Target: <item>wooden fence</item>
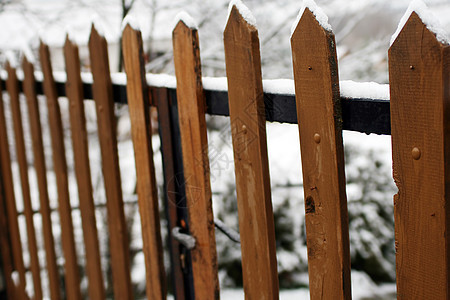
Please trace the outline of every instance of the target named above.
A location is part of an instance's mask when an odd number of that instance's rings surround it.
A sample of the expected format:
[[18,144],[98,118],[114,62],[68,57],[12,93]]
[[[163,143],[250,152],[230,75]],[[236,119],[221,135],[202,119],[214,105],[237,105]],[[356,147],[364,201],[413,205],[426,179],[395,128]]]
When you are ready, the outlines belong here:
[[[176,299],[219,299],[219,287],[217,257],[212,209],[205,114],[229,115],[233,145],[245,299],[277,299],[279,292],[274,228],[266,140],[266,121],[298,123],[303,170],[310,291],[311,299],[351,299],[349,237],[342,137],[342,129],[392,135],[393,175],[399,191],[394,197],[396,269],[398,299],[449,299],[450,223],[448,199],[450,183],[450,103],[450,47],[439,42],[414,11],[389,51],[390,102],[376,99],[340,99],[335,39],[333,33],[323,28],[309,9],[305,10],[291,38],[296,96],[263,93],[258,33],[234,5],[230,13],[224,36],[228,91],[203,90],[202,82],[198,32],[181,20],[173,30],[173,47],[177,85],[176,89],[148,86],[145,76],[141,33],[127,24],[123,32],[123,47],[127,85],[111,84],[106,41],[93,26],[89,42],[93,84],[81,81],[78,47],[67,38],[64,49],[67,77],[66,83],[54,82],[48,47],[42,43],[39,50],[43,81],[35,81],[33,64],[23,58],[24,80],[18,80],[15,67],[6,65],[7,79],[2,84],[10,98],[16,155],[19,166],[27,233],[19,231],[18,219],[13,182],[4,107],[0,100],[0,161],[1,165],[0,230],[1,255],[8,299],[42,299],[41,265],[47,269],[51,299],[81,299],[80,276],[77,263],[69,193],[67,164],[58,96],[66,96],[70,103],[70,125],[85,247],[89,298],[105,299],[104,279],[102,273],[93,199],[83,99],[95,99],[105,188],[106,192],[114,297],[118,299],[133,299],[130,276],[129,239],[126,228],[115,127],[114,102],[128,103],[136,161],[137,189],[146,273],[147,299],[166,299],[167,286],[163,262],[156,181],[164,180],[172,271],[171,278]],[[46,97],[51,135],[54,171],[56,175],[64,264],[65,291],[60,285],[50,213],[41,123],[37,95],[43,93]],[[45,262],[38,258],[25,148],[23,123],[19,95],[22,91],[26,96],[32,139],[32,148],[39,189],[40,210],[45,249]],[[155,178],[149,106],[157,106],[164,167],[164,178]],[[177,226],[195,238],[195,248],[189,249],[171,235],[171,230]],[[25,267],[21,236],[27,234],[31,265]],[[34,291],[31,296],[26,293],[28,267],[32,275]],[[187,214],[175,204],[186,200]]]

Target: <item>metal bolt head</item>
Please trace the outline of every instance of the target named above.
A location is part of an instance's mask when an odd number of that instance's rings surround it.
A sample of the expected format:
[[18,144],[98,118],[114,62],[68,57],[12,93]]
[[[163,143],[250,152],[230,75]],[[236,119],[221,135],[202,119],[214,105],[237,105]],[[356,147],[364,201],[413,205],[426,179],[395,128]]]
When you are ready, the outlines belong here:
[[414,160],[416,160],[420,159],[421,155],[421,152],[419,148],[415,147],[412,150],[412,156]]
[[314,139],[315,143],[319,144],[321,140],[321,136],[317,133],[314,134]]

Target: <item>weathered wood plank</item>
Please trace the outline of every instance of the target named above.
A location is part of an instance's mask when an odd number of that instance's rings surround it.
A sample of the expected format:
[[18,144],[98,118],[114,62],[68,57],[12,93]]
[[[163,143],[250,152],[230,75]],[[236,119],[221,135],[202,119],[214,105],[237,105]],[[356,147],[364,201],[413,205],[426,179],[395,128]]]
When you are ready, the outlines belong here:
[[64,49],[65,63],[67,76],[66,89],[66,93],[70,103],[69,110],[72,140],[74,151],[74,162],[78,188],[80,210],[82,221],[83,234],[86,257],[86,270],[89,284],[88,287],[89,297],[92,299],[105,299],[105,291],[102,271],[95,212],[91,174],[89,162],[88,137],[87,136],[84,106],[83,88],[81,79],[79,54],[77,45],[66,38]]
[[111,260],[114,294],[115,298],[120,299],[132,299],[132,291],[130,270],[129,241],[125,219],[118,155],[116,131],[116,122],[114,112],[114,106],[112,92],[112,87],[108,57],[107,44],[105,38],[98,34],[97,30],[92,26],[89,42],[90,59],[93,77],[94,81],[92,86],[93,94],[96,105],[98,129],[102,158],[102,166],[107,202],[108,221],[110,238]]
[[33,218],[33,208],[32,208],[30,191],[28,173],[28,168],[24,138],[21,108],[20,106],[18,81],[15,68],[13,68],[8,64],[6,68],[8,73],[7,86],[7,90],[9,94],[13,123],[17,158],[19,166],[25,217],[26,219],[27,237],[30,257],[30,266],[33,278],[34,294],[34,299],[42,299],[42,289],[40,277],[40,269],[37,248],[35,229]]
[[148,90],[145,77],[143,49],[141,32],[134,29],[128,24],[123,31],[122,40],[122,45],[124,60],[124,65],[127,76],[127,91],[132,135],[136,164],[138,201],[141,220],[146,272],[146,293],[149,300],[166,299],[166,294],[165,273],[163,261],[163,256],[159,212],[159,208],[151,137],[152,137],[151,123],[149,111],[150,106]]
[[345,171],[342,135],[342,124],[337,61],[334,34],[321,26],[311,11],[306,8],[291,38],[296,96],[301,152],[306,216],[306,231],[308,254],[308,267],[311,299],[351,299],[350,262],[347,202],[345,184]]
[[29,122],[32,139],[32,144],[34,159],[34,165],[37,177],[39,191],[40,207],[40,211],[42,219],[42,228],[44,239],[47,269],[49,280],[50,295],[52,299],[61,299],[60,278],[56,261],[55,249],[51,218],[51,211],[50,209],[46,168],[43,142],[40,115],[35,88],[34,66],[24,58],[22,63],[22,68],[24,72],[23,88],[27,101]]
[[449,289],[450,267],[449,237],[450,215],[449,202],[450,164],[450,104],[449,88],[450,76],[450,47],[439,43],[434,34],[427,29],[417,14],[413,12],[394,43],[389,50],[389,75],[390,81],[393,172],[398,191],[394,198],[396,266],[397,278],[397,299],[450,299]]
[[[20,294],[18,294],[18,287],[16,288],[15,284],[11,276],[14,270],[12,257],[13,257],[10,240],[10,233],[8,223],[7,211],[6,206],[6,195],[2,176],[0,176],[0,248],[0,254],[2,261],[2,276],[4,284],[3,288],[7,299],[20,299]],[[0,159],[0,168],[2,163]],[[4,101],[0,97],[0,101]]]
[[14,186],[11,168],[11,159],[9,149],[8,134],[7,130],[2,92],[0,88],[0,149],[1,173],[5,198],[8,223],[8,228],[10,237],[13,262],[13,267],[18,273],[19,281],[17,291],[22,293],[22,300],[25,296],[25,291],[26,281],[25,274],[26,272],[23,259],[23,250],[21,242],[21,236],[18,223],[18,214],[17,210],[14,190]]
[[56,179],[61,227],[61,235],[62,245],[65,261],[65,282],[66,294],[68,299],[81,299],[80,285],[80,281],[75,244],[68,183],[68,174],[63,129],[59,104],[53,76],[48,46],[41,42],[39,52],[41,65],[44,77],[43,85],[48,107],[48,119],[51,135],[52,154],[54,170]]
[[202,84],[198,31],[189,27],[180,20],[173,31],[173,46],[175,69],[177,81],[177,97],[179,120],[180,124],[187,206],[189,217],[189,231],[196,240],[196,246],[191,251],[195,295],[196,299],[219,299],[218,265],[217,260],[210,180],[207,133],[205,115],[206,108]]
[[263,96],[258,32],[256,28],[250,24],[242,17],[237,8],[233,5],[224,33],[225,54],[231,128],[234,155],[239,222],[241,241],[243,277],[246,299],[278,299],[278,280],[273,213],[267,151],[265,108]]

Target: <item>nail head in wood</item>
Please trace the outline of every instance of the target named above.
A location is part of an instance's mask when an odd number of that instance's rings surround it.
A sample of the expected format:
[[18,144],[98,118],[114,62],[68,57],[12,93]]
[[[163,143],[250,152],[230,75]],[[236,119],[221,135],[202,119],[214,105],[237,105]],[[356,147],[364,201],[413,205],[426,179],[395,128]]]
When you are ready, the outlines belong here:
[[412,150],[412,156],[414,160],[416,160],[420,159],[421,155],[421,152],[419,148],[415,147]]
[[315,133],[314,136],[314,140],[316,144],[319,144],[321,140],[321,136],[317,133]]

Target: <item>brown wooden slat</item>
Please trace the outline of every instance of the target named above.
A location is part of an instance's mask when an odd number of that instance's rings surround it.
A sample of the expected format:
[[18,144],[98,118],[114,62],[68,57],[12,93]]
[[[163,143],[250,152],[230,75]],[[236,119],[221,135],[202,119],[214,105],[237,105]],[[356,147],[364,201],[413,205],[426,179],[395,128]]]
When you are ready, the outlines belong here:
[[180,20],[173,31],[173,40],[174,58],[177,83],[177,99],[181,136],[186,194],[186,199],[189,217],[189,229],[191,234],[196,240],[196,246],[191,251],[195,295],[196,299],[219,299],[218,269],[211,195],[207,133],[205,117],[206,106],[203,91],[201,73],[201,68],[198,33],[196,29],[190,28]]
[[136,165],[137,181],[137,190],[140,216],[141,220],[146,272],[146,287],[147,299],[166,299],[165,273],[163,259],[161,234],[158,199],[153,158],[153,153],[151,137],[152,133],[149,109],[150,108],[148,91],[145,77],[142,38],[140,31],[134,29],[128,24],[123,31],[122,40],[122,45],[124,61],[124,65],[127,76],[127,93],[130,118]]
[[[12,278],[13,269],[12,252],[10,240],[9,238],[10,234],[8,224],[7,214],[6,207],[6,196],[3,182],[3,178],[4,177],[0,176],[0,248],[0,255],[2,259],[2,276],[5,284],[4,288],[6,293],[6,299],[20,299],[20,296]],[[2,163],[0,159],[0,168]],[[0,94],[0,101],[2,101]]]
[[183,272],[184,266],[182,263],[180,257],[181,254],[179,242],[173,238],[170,229],[176,226],[181,226],[177,222],[179,219],[177,209],[177,193],[175,185],[175,156],[173,150],[173,143],[172,141],[174,133],[171,124],[170,99],[168,89],[153,89],[152,94],[152,98],[156,100],[158,112],[158,123],[161,140],[161,150],[164,173],[164,183],[167,202],[166,207],[166,217],[168,221],[168,229],[169,248],[171,260],[171,264],[173,292],[175,299],[182,300],[186,299]]
[[0,147],[1,173],[5,198],[9,232],[11,243],[11,247],[13,262],[13,268],[17,271],[19,276],[18,291],[20,291],[22,295],[22,300],[25,295],[26,278],[25,277],[25,270],[23,258],[23,250],[21,242],[20,232],[18,222],[18,216],[14,191],[14,186],[11,168],[11,161],[9,149],[8,135],[7,131],[4,107],[1,89],[0,90]]
[[114,106],[112,94],[112,87],[108,57],[107,44],[105,38],[99,35],[93,25],[89,41],[90,60],[94,82],[92,87],[93,95],[96,105],[98,129],[102,158],[102,168],[104,179],[107,202],[108,219],[110,239],[111,261],[113,280],[115,299],[128,299],[132,298],[132,291],[130,269],[129,246],[127,228],[125,220],[117,146],[116,127],[116,122],[114,112]]
[[42,70],[44,75],[44,83],[43,81],[44,92],[47,100],[48,114],[48,119],[51,135],[52,153],[54,170],[56,179],[61,227],[61,235],[62,245],[65,261],[65,286],[68,299],[81,299],[80,286],[80,279],[77,261],[70,201],[68,183],[68,176],[67,163],[65,153],[64,136],[60,110],[56,88],[53,76],[48,46],[41,42],[39,51]]
[[13,120],[14,133],[15,137],[16,153],[19,166],[21,182],[25,219],[26,217],[27,236],[30,258],[30,266],[33,278],[34,294],[34,299],[42,299],[42,290],[40,276],[40,269],[38,255],[37,251],[38,251],[36,240],[34,223],[33,218],[33,212],[30,193],[28,173],[28,166],[27,162],[21,111],[19,99],[19,95],[18,82],[15,68],[13,68],[8,64],[7,66],[8,78],[6,83],[8,92],[10,97],[10,102]]
[[51,210],[50,210],[46,169],[40,117],[39,107],[36,94],[35,85],[34,69],[33,65],[24,58],[22,65],[24,73],[23,88],[27,101],[30,130],[32,138],[32,142],[34,161],[34,165],[37,177],[39,191],[40,207],[40,211],[42,219],[42,230],[44,238],[44,242],[46,258],[46,262],[49,280],[50,295],[52,299],[61,299],[61,293],[59,285],[60,279],[56,259],[54,240],[51,219]]
[[234,156],[236,180],[236,186],[241,242],[243,277],[246,299],[278,299],[278,281],[275,239],[267,149],[265,122],[265,108],[263,96],[258,32],[256,28],[250,24],[242,17],[237,8],[233,5],[224,33],[225,54],[231,128]]
[[449,237],[450,215],[449,203],[450,161],[450,105],[449,87],[450,77],[450,47],[439,43],[434,34],[428,30],[414,11],[389,50],[389,76],[390,80],[393,175],[399,191],[394,197],[396,266],[398,299],[450,299],[449,289],[450,267]]
[[301,151],[306,217],[305,215],[308,256],[308,267],[311,299],[351,299],[350,262],[347,202],[345,187],[345,174],[344,155],[342,137],[342,121],[340,101],[338,71],[334,34],[326,30],[320,25],[311,11],[306,8],[291,38],[294,73]]
[[80,63],[78,47],[67,38],[64,47],[65,64],[67,76],[66,89],[66,93],[70,103],[70,119],[72,140],[74,151],[74,160],[75,170],[78,186],[79,203],[81,216],[86,257],[86,270],[89,284],[88,287],[89,297],[92,299],[105,299],[105,291],[102,271],[95,212],[91,174],[89,162],[88,137],[87,137],[83,90],[80,71]]

